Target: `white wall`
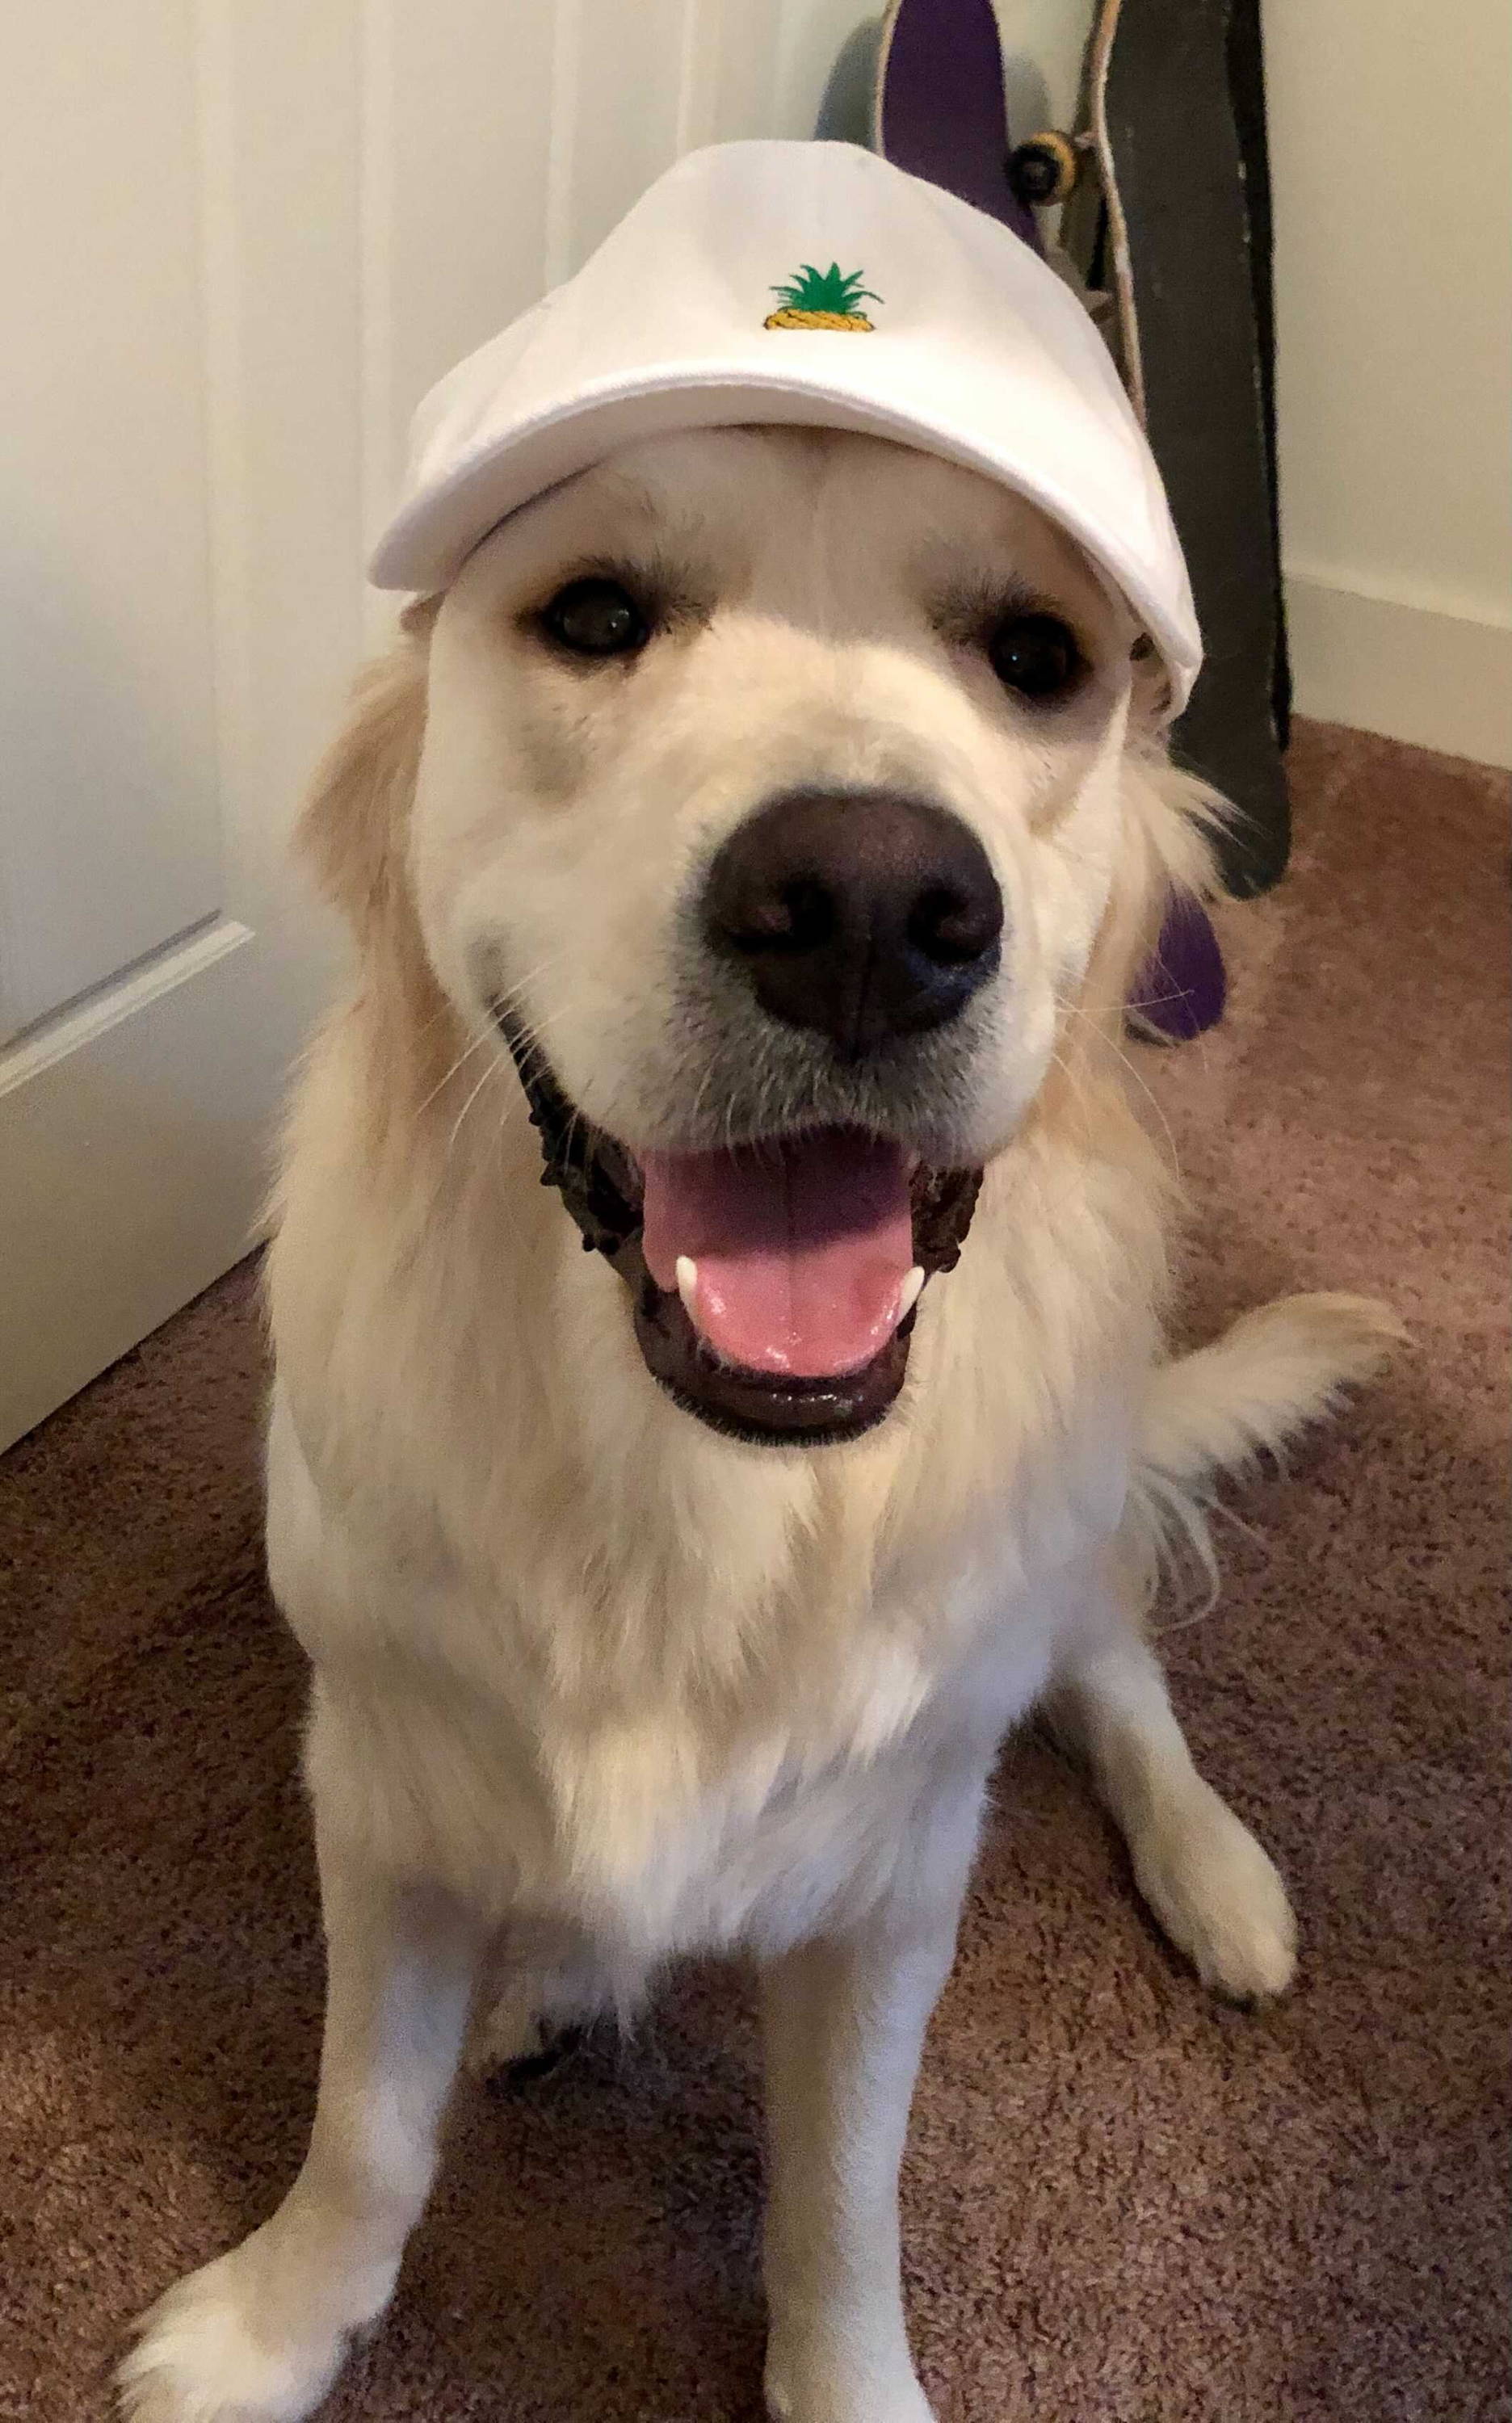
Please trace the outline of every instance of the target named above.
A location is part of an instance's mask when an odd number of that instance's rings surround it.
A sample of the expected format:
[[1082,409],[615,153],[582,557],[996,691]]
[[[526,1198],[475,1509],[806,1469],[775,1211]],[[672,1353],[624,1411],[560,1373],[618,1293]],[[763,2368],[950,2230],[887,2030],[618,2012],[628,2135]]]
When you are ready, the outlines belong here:
[[1279,405],[1283,537],[1299,708],[1506,766],[1512,763],[1512,8],[1498,0],[1265,0],[1269,121],[1276,207]]

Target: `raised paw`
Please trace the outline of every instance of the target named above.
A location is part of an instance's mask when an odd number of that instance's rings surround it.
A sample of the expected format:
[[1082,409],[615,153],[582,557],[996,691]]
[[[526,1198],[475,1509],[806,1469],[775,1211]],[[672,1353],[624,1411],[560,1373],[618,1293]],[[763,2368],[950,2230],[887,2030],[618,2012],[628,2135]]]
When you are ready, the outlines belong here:
[[1192,1962],[1205,1985],[1230,2000],[1248,2003],[1276,1998],[1291,1985],[1297,1965],[1297,1926],[1286,1890],[1272,1861],[1244,1824],[1207,1783],[1196,1778],[1175,1805],[1167,1807],[1130,1845],[1138,1889],[1168,1937]]

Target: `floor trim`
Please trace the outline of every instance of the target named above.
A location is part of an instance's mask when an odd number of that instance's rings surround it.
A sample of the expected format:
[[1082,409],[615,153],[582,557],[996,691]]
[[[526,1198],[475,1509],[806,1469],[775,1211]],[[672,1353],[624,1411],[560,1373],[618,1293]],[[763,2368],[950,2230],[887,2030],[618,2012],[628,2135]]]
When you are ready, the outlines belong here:
[[1464,617],[1423,605],[1364,594],[1296,574],[1285,582],[1297,712],[1309,717],[1350,725],[1499,767],[1512,767],[1512,626]]

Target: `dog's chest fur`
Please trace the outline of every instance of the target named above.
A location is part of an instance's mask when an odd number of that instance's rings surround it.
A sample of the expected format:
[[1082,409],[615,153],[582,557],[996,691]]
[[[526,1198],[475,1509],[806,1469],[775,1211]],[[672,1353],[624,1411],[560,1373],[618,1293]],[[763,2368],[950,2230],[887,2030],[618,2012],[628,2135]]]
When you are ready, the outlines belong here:
[[[607,1266],[582,1255],[559,1206],[536,1185],[522,1120],[465,1173],[449,1172],[445,1224],[434,1221],[434,1170],[375,1179],[340,1126],[354,1089],[329,1044],[309,1081],[272,1287],[280,1375],[270,1440],[270,1565],[279,1600],[317,1666],[312,1749],[352,1827],[400,1868],[448,1878],[472,1898],[622,1938],[629,1960],[690,1944],[780,1937],[804,1923],[803,1896],[865,1889],[867,1813],[1000,1731],[1031,1699],[1124,1500],[1129,1421],[1150,1350],[1148,1259],[1158,1234],[1133,1194],[1072,1163],[990,1184],[963,1263],[925,1299],[907,1406],[867,1441],[812,1453],[745,1448],[713,1437],[658,1392],[635,1353],[623,1289]],[[1059,1219],[1025,1218],[1024,1186],[1056,1186]]]

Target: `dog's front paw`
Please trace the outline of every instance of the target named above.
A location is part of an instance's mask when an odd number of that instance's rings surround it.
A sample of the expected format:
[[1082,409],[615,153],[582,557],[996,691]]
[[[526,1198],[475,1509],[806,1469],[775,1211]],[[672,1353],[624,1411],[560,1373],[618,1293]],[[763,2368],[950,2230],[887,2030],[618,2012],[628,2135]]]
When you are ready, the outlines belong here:
[[1202,1782],[1130,1845],[1139,1891],[1171,1941],[1191,1959],[1204,1984],[1226,1998],[1242,2003],[1263,2002],[1282,1994],[1292,1982],[1297,1963],[1297,1927],[1286,1890],[1271,1860],[1245,1825],[1212,1788]]
[[122,2414],[129,2423],[303,2423],[326,2397],[345,2354],[347,2333],[327,2327],[291,2338],[279,2334],[259,2292],[254,2240],[178,2282],[141,2320],[137,2343],[116,2376]]
[[879,2348],[826,2338],[781,2344],[775,2337],[769,2346],[765,2377],[765,2401],[773,2423],[934,2423],[934,2416],[904,2349],[889,2359]]

